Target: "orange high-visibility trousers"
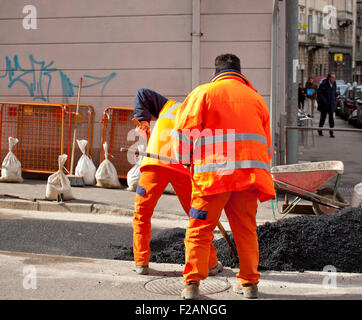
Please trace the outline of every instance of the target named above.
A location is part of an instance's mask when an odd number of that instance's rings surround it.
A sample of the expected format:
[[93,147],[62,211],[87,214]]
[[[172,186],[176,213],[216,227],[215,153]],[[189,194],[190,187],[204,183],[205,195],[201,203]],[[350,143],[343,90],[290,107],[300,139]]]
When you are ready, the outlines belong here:
[[[189,214],[191,203],[191,195],[192,189],[191,180],[189,176],[168,168],[159,166],[149,166],[142,170],[136,193],[135,202],[135,206],[133,224],[133,244],[134,260],[137,265],[148,265],[151,253],[150,249],[151,229],[151,220],[153,213],[158,201],[168,184],[171,183],[185,212]],[[216,249],[213,243],[209,244],[210,259],[208,259],[207,268],[214,268],[217,264]]]
[[212,195],[192,198],[189,225],[186,230],[185,243],[186,248],[185,267],[183,273],[186,285],[194,280],[198,283],[208,276],[208,267],[207,263],[210,252],[210,244],[213,238],[213,232],[224,208],[226,214],[236,243],[239,260],[240,268],[237,278],[244,284],[251,283],[258,283],[260,276],[257,269],[259,261],[259,250],[256,230],[257,194],[257,190],[247,190],[243,191],[235,191]]

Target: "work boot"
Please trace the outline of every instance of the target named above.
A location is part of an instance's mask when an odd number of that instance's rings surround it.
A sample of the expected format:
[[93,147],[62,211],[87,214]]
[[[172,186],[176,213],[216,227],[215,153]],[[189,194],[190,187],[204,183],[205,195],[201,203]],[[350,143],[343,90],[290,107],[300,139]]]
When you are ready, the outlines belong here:
[[185,287],[182,292],[181,295],[182,298],[188,300],[194,300],[198,298],[199,296],[199,285],[197,282],[193,281],[192,280],[189,284],[185,285]]
[[148,275],[149,273],[149,267],[148,265],[144,266],[140,265],[136,265],[136,273],[142,275]]
[[233,291],[238,294],[243,294],[245,298],[249,299],[253,299],[257,298],[258,292],[258,287],[256,283],[251,284],[247,284],[243,285],[239,282],[238,282],[234,284]]
[[209,276],[214,276],[223,271],[223,267],[222,263],[218,261],[216,266],[213,268],[209,269],[208,277]]

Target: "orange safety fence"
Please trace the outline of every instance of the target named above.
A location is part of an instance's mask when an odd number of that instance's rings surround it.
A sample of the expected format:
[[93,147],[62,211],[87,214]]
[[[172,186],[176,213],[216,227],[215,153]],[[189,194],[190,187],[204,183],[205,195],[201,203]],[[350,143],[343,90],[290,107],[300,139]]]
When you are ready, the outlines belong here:
[[[64,153],[68,155],[68,159],[66,167],[69,171],[70,165],[72,134],[74,127],[76,109],[74,105],[70,105],[43,103],[13,102],[0,102],[0,164],[8,152],[8,138],[11,136],[19,139],[19,143],[15,147],[14,153],[21,163],[23,172],[53,173],[58,170],[58,156]],[[91,155],[93,140],[94,114],[93,107],[81,105],[79,111],[77,130],[77,139],[87,139],[89,142],[89,154]],[[75,160],[79,158],[80,150],[76,155]]]
[[118,173],[118,177],[123,179],[127,177],[127,172],[131,169],[134,164],[130,163],[127,159],[127,153],[120,153],[120,148],[123,147],[128,148],[135,144],[136,141],[132,139],[128,140],[128,134],[130,130],[135,129],[135,126],[132,120],[133,116],[133,107],[107,107],[103,114],[102,121],[103,123],[101,145],[100,162],[104,160],[103,142],[107,142],[109,147],[109,159],[114,165]]
[[[68,122],[66,125],[66,129],[64,133],[64,142],[66,140],[65,151],[68,155],[68,162],[69,167],[67,168],[69,171],[70,165],[70,159],[72,153],[72,149],[73,131],[76,124],[76,139],[79,140],[86,139],[88,142],[86,153],[92,159],[93,147],[94,119],[95,115],[93,106],[89,105],[79,105],[78,115],[76,118],[76,112],[77,106],[74,104],[67,104],[65,111],[66,118]],[[82,154],[79,148],[77,142],[75,146],[74,159],[75,157],[74,166],[74,171],[78,160]],[[70,115],[66,114],[71,111]]]

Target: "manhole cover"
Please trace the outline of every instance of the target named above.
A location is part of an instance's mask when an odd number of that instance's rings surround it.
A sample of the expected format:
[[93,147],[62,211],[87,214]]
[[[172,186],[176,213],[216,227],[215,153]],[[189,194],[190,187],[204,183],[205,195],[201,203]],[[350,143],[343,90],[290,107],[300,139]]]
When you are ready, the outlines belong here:
[[[160,278],[151,280],[144,285],[146,290],[150,292],[159,294],[168,295],[180,295],[182,290],[184,289],[184,277],[168,277],[166,278]],[[226,290],[230,288],[229,282],[225,279],[218,278],[212,277],[214,278],[208,278],[200,283],[200,295],[211,294],[221,292]]]

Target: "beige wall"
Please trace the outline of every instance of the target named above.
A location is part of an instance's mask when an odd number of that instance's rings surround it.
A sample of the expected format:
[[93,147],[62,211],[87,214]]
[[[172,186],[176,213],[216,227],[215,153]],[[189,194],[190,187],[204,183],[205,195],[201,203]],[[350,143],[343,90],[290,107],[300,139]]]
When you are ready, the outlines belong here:
[[[103,110],[110,105],[132,106],[134,97],[139,88],[146,87],[157,91],[166,96],[182,100],[191,91],[192,55],[191,33],[192,29],[192,0],[109,0],[105,1],[93,0],[34,0],[30,3],[36,7],[38,18],[36,30],[24,30],[23,25],[23,0],[0,0],[0,100],[23,101],[76,102],[77,89],[71,85],[77,85],[80,77],[84,77],[81,103],[94,105],[96,112],[95,148],[100,147],[100,124],[96,121],[101,118]],[[201,0],[201,23],[200,82],[207,82],[212,75],[214,58],[219,54],[228,52],[237,54],[241,59],[243,72],[269,104],[270,94],[272,0]]]
[[249,79],[269,105],[270,99],[271,41],[272,9],[273,1],[269,0],[261,0],[255,1],[249,0],[239,1],[233,0],[227,1],[213,0],[201,1],[201,29],[204,35],[201,39],[201,82],[208,82],[213,73],[214,59],[218,54],[229,52],[237,54],[241,59],[242,71]]

